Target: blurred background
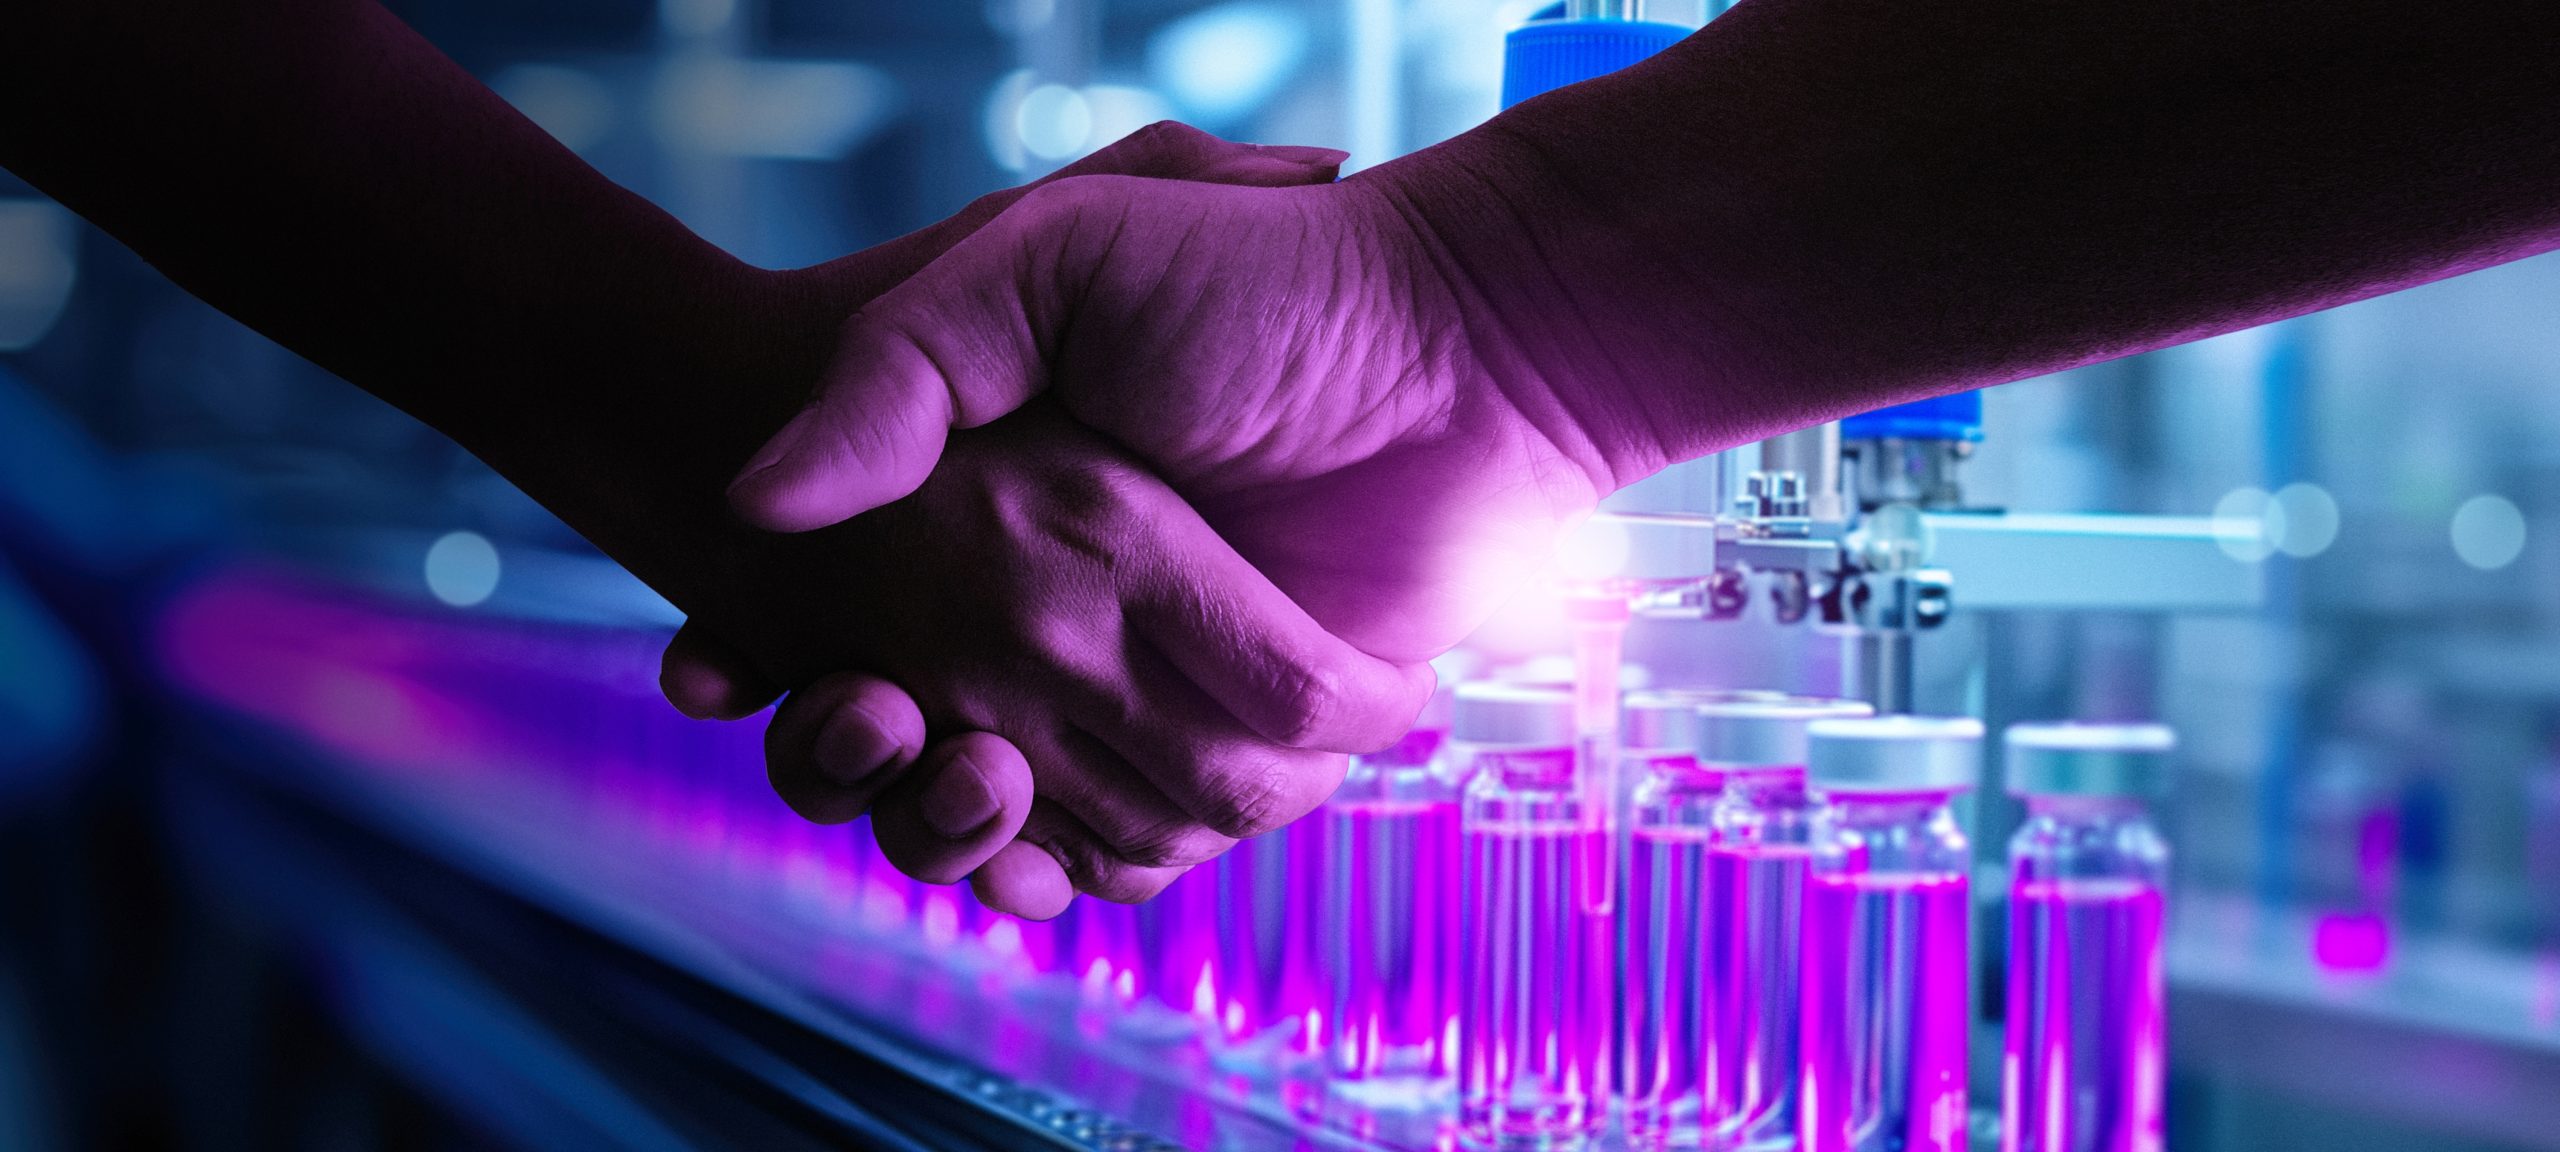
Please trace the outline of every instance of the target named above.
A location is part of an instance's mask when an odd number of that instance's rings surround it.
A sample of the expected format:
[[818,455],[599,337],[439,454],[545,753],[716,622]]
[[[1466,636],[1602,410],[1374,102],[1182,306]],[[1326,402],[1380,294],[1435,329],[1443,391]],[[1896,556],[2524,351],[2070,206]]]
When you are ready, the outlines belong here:
[[[1275,1088],[1219,1088],[1214,1060],[1174,1073],[1054,1075],[1093,1049],[1028,1037],[897,982],[845,993],[865,864],[761,795],[755,727],[686,726],[651,697],[655,649],[677,615],[453,444],[187,297],[111,239],[0,174],[0,920],[0,1148],[1006,1146],[1014,1112],[1077,1110],[1038,1138],[1101,1147],[1137,1132],[1186,1146],[1329,1147],[1368,1138],[1273,1104]],[[2171,1146],[2188,1149],[2560,1148],[2560,326],[2560,261],[2546,256],[2276,326],[1989,391],[1965,501],[2015,511],[2216,517],[2250,525],[2225,550],[2264,581],[2256,608],[2213,612],[1963,612],[1923,641],[1921,704],[1992,719],[2160,717],[2182,733]],[[750,0],[399,0],[396,12],[580,155],[752,263],[796,267],[882,241],[1168,117],[1237,139],[1343,147],[1363,167],[1461,132],[1496,110],[1503,33],[1534,13],[1530,0],[970,0],[933,4]],[[1640,623],[1628,651],[1650,680],[1837,692],[1837,661],[1815,629],[1742,620]],[[1003,935],[955,897],[898,890],[891,920]],[[713,889],[629,869],[672,843],[715,860]],[[717,884],[786,891],[789,906],[741,927]],[[1487,636],[1489,658],[1532,660],[1557,640],[1531,626]],[[867,1099],[858,1085],[913,1081],[961,1102]],[[996,1088],[962,1058],[993,1044],[1019,1056]],[[1976,839],[1995,848],[2015,815],[1986,800]],[[1052,1103],[967,1104],[1031,1083]],[[2018,578],[2066,583],[2092,576],[2062,564]],[[1650,14],[1697,24],[1704,1]]]

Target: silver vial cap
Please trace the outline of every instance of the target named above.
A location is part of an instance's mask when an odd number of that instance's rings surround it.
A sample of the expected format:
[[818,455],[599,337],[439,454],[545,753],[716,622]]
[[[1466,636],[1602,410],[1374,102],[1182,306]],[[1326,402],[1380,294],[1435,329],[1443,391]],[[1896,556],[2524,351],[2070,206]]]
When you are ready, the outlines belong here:
[[1697,703],[1685,693],[1645,691],[1628,694],[1623,701],[1619,742],[1622,749],[1630,751],[1691,750],[1695,745]]
[[2007,788],[2013,795],[2086,796],[2156,796],[2167,792],[2176,737],[2168,726],[2151,723],[2104,724],[2063,722],[2014,724],[2005,731]]
[[1631,750],[1676,750],[1689,753],[1697,747],[1696,710],[1707,705],[1747,701],[1778,702],[1796,699],[1785,693],[1768,690],[1670,687],[1650,689],[1627,695],[1622,711],[1620,747]]
[[1878,793],[1965,790],[1978,784],[1983,725],[1970,717],[1895,716],[1821,719],[1809,724],[1808,785],[1818,792],[1863,792]]
[[1738,765],[1804,765],[1808,758],[1809,728],[1816,720],[1872,716],[1872,707],[1860,701],[1780,696],[1773,699],[1720,701],[1699,706],[1697,756],[1706,763]]
[[1572,693],[1555,687],[1478,681],[1459,685],[1453,697],[1450,739],[1468,744],[1534,747],[1571,747],[1576,733]]

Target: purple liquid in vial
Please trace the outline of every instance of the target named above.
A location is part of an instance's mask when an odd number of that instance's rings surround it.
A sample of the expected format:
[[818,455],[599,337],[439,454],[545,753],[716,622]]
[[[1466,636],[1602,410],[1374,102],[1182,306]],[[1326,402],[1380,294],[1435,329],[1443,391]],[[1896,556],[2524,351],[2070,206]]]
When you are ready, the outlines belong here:
[[1707,858],[1708,890],[1720,924],[1704,938],[1708,979],[1708,1032],[1703,1062],[1709,1115],[1717,1148],[1757,1151],[1795,1148],[1798,1133],[1800,931],[1809,852],[1798,845],[1747,847],[1717,845]]
[[1129,1004],[1136,997],[1136,927],[1134,907],[1087,896],[1077,898],[1060,920],[1061,950],[1066,973],[1080,985],[1083,995],[1093,1003],[1117,1007]]
[[1421,1096],[1454,1071],[1459,907],[1459,805],[1452,800],[1367,800],[1331,805],[1325,813],[1335,862],[1331,877],[1339,918],[1334,963],[1332,1070],[1339,1090],[1349,1095]]
[[2165,1040],[2162,890],[2149,882],[2126,879],[2022,880],[2012,887],[2009,929],[2008,1044],[2003,1058],[2005,1152],[2159,1152],[2164,1142],[2162,1110]]
[[1802,948],[1803,1152],[1964,1152],[1967,1135],[1967,923],[1968,881],[1960,874],[1829,873],[1808,878]]
[[[1289,1015],[1283,1004],[1283,981],[1287,975],[1285,934],[1289,896],[1289,828],[1240,842],[1203,870],[1214,871],[1215,1037],[1229,1046],[1248,1045],[1266,1036]],[[1258,1070],[1268,1065],[1257,1056],[1244,1062],[1247,1069]]]
[[1604,822],[1595,819],[1470,821],[1465,829],[1462,1048],[1460,1074],[1461,1120],[1471,1143],[1500,1150],[1574,1146],[1596,1130],[1607,1109],[1615,925],[1604,893],[1612,835]]
[[1164,1009],[1208,1021],[1216,1018],[1219,995],[1216,919],[1217,878],[1213,868],[1196,868],[1169,884],[1162,892],[1135,907],[1139,959],[1137,985],[1141,997]]
[[1676,826],[1639,826],[1630,830],[1626,935],[1627,979],[1623,992],[1628,1043],[1624,1069],[1627,1135],[1640,1147],[1696,1146],[1708,1117],[1710,1078],[1706,1062],[1712,1018],[1710,969],[1720,950],[1716,935],[1732,931],[1734,921],[1710,877],[1712,829]]
[[1328,817],[1321,810],[1295,822],[1280,833],[1287,868],[1276,1013],[1281,1023],[1297,1022],[1290,1050],[1303,1055],[1322,1054],[1329,1042],[1334,980],[1326,936],[1329,901],[1332,896],[1330,876],[1332,828]]

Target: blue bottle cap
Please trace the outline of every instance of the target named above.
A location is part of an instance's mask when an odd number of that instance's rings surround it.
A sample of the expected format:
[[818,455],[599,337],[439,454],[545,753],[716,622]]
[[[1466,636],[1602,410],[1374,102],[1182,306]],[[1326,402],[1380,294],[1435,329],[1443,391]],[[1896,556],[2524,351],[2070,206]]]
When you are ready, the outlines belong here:
[[1982,437],[1982,399],[1979,391],[1969,391],[1883,408],[1843,419],[1840,427],[1843,440],[1875,440],[1882,439],[1979,441]]
[[1694,30],[1680,25],[1643,21],[1566,19],[1533,21],[1514,30],[1507,35],[1501,105],[1505,109],[1554,89],[1619,70],[1659,52],[1689,35]]

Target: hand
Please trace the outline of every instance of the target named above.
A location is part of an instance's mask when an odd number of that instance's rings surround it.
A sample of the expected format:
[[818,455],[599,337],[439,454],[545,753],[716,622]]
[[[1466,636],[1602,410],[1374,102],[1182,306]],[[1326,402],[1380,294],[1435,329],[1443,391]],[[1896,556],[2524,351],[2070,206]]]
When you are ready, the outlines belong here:
[[1174,485],[1241,554],[1331,631],[1389,662],[1418,663],[1456,644],[1542,562],[1563,527],[1588,513],[1636,457],[1642,413],[1590,379],[1557,373],[1507,334],[1506,318],[1534,304],[1534,269],[1465,267],[1394,177],[1378,175],[1323,187],[1233,188],[1095,175],[1041,187],[923,272],[880,297],[851,324],[821,394],[756,457],[731,493],[748,519],[785,531],[818,528],[905,494],[937,465],[947,430],[992,421],[1046,388],[1076,420],[1117,441]]
[[[697,621],[670,644],[664,677],[670,699],[693,715],[738,717],[775,696],[763,667],[861,667],[892,673],[916,696],[871,675],[833,674],[796,691],[768,728],[768,763],[778,792],[806,817],[835,823],[873,806],[883,851],[909,873],[940,883],[974,872],[983,898],[1012,912],[1054,914],[1074,886],[1121,899],[1143,898],[1193,863],[1314,807],[1339,779],[1341,751],[1391,743],[1429,692],[1429,671],[1377,662],[1326,634],[1229,550],[1167,488],[1098,438],[1049,413],[1031,412],[954,444],[950,464],[914,498],[834,532],[776,545],[790,556],[760,565],[760,611],[723,624],[717,641]],[[1088,168],[1145,159],[1154,170],[1261,179],[1306,179],[1305,153],[1234,146],[1171,127],[1127,141],[1086,163]],[[927,748],[917,697],[931,701],[937,728],[986,728]],[[915,239],[858,258],[874,268],[932,247]]]

